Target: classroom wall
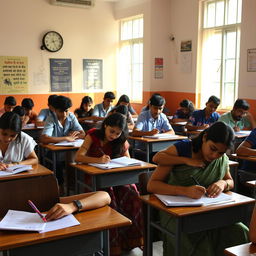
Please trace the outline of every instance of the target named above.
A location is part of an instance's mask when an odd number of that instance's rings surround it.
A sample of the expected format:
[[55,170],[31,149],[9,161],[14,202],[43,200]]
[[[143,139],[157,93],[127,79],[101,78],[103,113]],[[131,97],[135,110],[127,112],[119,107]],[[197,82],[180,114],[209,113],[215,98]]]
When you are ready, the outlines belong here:
[[[34,111],[39,111],[42,107],[46,107],[48,95],[50,91],[49,58],[70,58],[72,61],[72,92],[64,94],[72,98],[74,107],[79,107],[82,96],[89,92],[83,90],[82,59],[88,58],[103,59],[103,81],[104,91],[111,90],[115,91],[116,77],[116,50],[118,42],[118,32],[119,28],[118,23],[113,14],[113,3],[97,1],[94,8],[89,9],[55,6],[50,4],[48,0],[11,0],[2,2],[0,13],[1,32],[0,43],[0,56],[28,56],[29,93],[24,95],[16,95],[19,104],[23,97],[30,97],[34,99],[36,107]],[[48,30],[54,30],[58,32],[63,36],[64,42],[64,46],[59,52],[51,53],[40,49],[42,37]],[[90,92],[95,101],[102,101],[102,91]],[[3,103],[5,95],[1,95],[0,107]]]
[[[74,107],[80,106],[80,99],[87,93],[94,98],[95,103],[101,102],[104,92],[108,90],[116,91],[116,74],[115,70],[119,31],[118,19],[140,14],[144,14],[145,29],[144,34],[144,80],[143,103],[134,105],[138,112],[153,92],[158,92],[167,98],[167,107],[174,113],[180,100],[187,97],[195,102],[196,98],[197,39],[198,33],[198,0],[124,0],[119,3],[113,3],[101,1],[96,1],[96,5],[91,9],[84,9],[54,6],[49,4],[49,0],[9,0],[2,3],[0,13],[1,31],[0,44],[0,56],[27,56],[29,64],[29,93],[25,95],[16,95],[19,104],[23,97],[32,97],[35,101],[37,111],[46,106],[48,96],[50,92],[49,73],[49,58],[72,58],[72,81],[73,91],[63,94],[72,98]],[[247,99],[251,105],[251,110],[256,118],[256,72],[247,72],[247,49],[256,47],[256,36],[254,32],[256,0],[243,0],[243,7],[241,37],[241,57],[239,73],[239,84],[238,97]],[[82,62],[82,58],[96,58],[103,59],[103,83],[104,87],[103,91],[82,91]],[[52,53],[40,50],[42,36],[49,30],[55,30],[61,33],[64,39],[64,47],[60,52]],[[192,40],[192,59],[191,72],[186,73],[181,71],[180,58],[180,42],[184,40]],[[154,79],[154,57],[162,57],[164,60],[163,79]],[[2,105],[6,95],[0,95],[0,106]],[[169,40],[171,33],[175,38],[174,42]]]

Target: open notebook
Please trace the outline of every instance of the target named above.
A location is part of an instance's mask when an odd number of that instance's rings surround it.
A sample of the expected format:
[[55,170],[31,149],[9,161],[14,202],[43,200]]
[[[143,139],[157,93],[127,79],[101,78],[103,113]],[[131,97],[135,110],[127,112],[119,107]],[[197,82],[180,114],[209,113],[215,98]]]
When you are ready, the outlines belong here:
[[84,140],[82,139],[78,139],[72,142],[64,141],[53,144],[56,146],[60,146],[73,147],[81,147],[82,143],[83,145]]
[[47,222],[43,222],[43,221],[37,213],[26,212],[24,211],[9,210],[0,223],[0,229],[9,230],[32,231],[36,231],[42,233],[46,232],[60,229],[73,226],[78,225],[80,224],[75,217],[71,214],[64,217],[60,219]]
[[109,163],[105,164],[93,163],[89,163],[89,165],[94,166],[101,169],[108,169],[119,168],[127,166],[139,166],[141,165],[141,161],[136,159],[126,157],[125,155],[124,157],[116,158],[111,160]]
[[13,166],[12,166],[3,171],[0,171],[0,177],[8,176],[22,172],[26,171],[31,170],[33,169],[31,165],[15,165]]
[[143,136],[144,138],[159,139],[171,139],[178,138],[179,136],[174,134],[162,133],[162,134],[161,133],[154,135],[150,136],[150,135]]
[[223,193],[221,193],[218,197],[214,198],[211,198],[204,195],[202,198],[198,199],[194,199],[184,196],[178,196],[164,195],[154,194],[167,206],[197,206],[217,204],[226,203],[230,202],[235,201],[230,195]]

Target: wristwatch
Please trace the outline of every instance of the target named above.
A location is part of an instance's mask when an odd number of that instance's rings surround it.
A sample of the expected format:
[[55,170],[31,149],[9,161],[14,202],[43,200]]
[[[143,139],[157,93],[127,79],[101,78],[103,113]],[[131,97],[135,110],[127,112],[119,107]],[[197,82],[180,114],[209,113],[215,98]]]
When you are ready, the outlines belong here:
[[80,200],[73,200],[73,202],[77,208],[77,210],[78,212],[82,210],[83,206]]

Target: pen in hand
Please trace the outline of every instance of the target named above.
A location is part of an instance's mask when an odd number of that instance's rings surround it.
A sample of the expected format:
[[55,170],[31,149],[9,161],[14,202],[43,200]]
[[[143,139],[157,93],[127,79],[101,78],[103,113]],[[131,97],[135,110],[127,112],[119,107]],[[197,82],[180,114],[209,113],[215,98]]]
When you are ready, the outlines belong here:
[[28,200],[28,202],[32,209],[41,217],[44,222],[48,222],[47,221],[46,219],[43,215],[37,208],[31,200]]
[[[192,175],[190,177],[192,178],[196,185],[201,186],[203,186],[197,181],[196,177],[195,179]],[[207,192],[205,194],[207,197]]]

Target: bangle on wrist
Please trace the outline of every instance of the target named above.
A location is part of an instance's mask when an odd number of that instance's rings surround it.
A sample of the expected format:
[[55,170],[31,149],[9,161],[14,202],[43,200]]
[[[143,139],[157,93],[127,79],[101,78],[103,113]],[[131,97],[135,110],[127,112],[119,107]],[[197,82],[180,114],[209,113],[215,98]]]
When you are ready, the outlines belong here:
[[224,191],[229,191],[230,187],[228,182],[226,181],[228,180],[224,180],[226,183],[226,187]]

